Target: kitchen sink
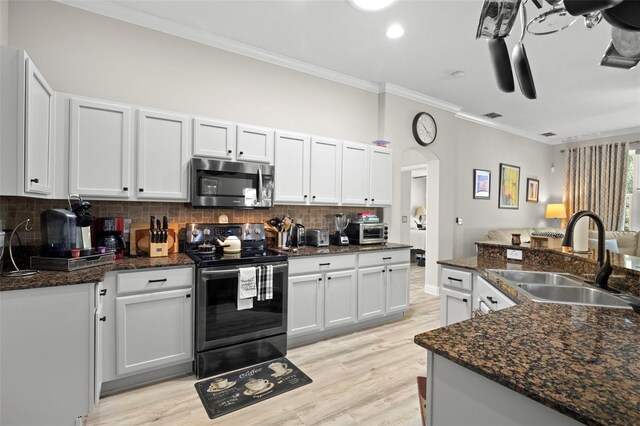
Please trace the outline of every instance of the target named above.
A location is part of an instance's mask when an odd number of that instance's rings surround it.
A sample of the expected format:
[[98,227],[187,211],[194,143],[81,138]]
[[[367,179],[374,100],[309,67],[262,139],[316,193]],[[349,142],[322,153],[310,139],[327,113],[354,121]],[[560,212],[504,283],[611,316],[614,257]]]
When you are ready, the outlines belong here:
[[621,298],[614,296],[602,290],[585,286],[574,286],[554,285],[540,284],[518,283],[517,287],[521,289],[531,300],[538,302],[551,302],[556,303],[586,305],[606,307],[629,308],[629,303]]
[[491,272],[502,277],[520,293],[534,302],[568,304],[631,309],[629,303],[640,303],[640,298],[626,294],[612,294],[599,288],[588,285],[584,280],[570,274],[549,272],[534,271],[488,270]]
[[580,286],[584,284],[584,281],[577,277],[568,274],[548,272],[528,271],[498,270],[491,270],[491,271],[509,281],[517,283],[547,284],[554,285],[566,285]]

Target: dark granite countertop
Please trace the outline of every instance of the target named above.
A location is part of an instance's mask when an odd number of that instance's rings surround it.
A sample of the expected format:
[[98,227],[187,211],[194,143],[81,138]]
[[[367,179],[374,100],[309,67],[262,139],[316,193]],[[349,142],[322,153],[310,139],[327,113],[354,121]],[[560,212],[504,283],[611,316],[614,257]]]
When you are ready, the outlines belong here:
[[628,310],[569,305],[534,303],[519,293],[502,279],[486,269],[530,269],[562,272],[556,264],[541,264],[533,266],[501,259],[478,259],[474,257],[440,261],[442,265],[474,270],[515,301],[517,306],[417,335],[413,338],[416,344],[526,396],[586,424],[640,424],[640,315]]
[[70,285],[99,282],[103,280],[106,273],[112,271],[167,267],[193,265],[194,263],[185,253],[177,253],[164,257],[151,258],[147,257],[129,257],[118,260],[111,264],[71,272],[57,271],[47,271],[43,270],[32,276],[23,278],[15,277],[0,277],[0,291],[15,290]]
[[328,254],[334,255],[339,254],[351,254],[356,253],[376,251],[398,249],[408,249],[412,247],[411,245],[392,243],[387,243],[385,244],[355,245],[341,246],[330,245],[326,247],[307,246],[294,249],[285,250],[281,249],[272,249],[272,251],[282,254],[287,254],[290,258],[294,257],[327,255]]

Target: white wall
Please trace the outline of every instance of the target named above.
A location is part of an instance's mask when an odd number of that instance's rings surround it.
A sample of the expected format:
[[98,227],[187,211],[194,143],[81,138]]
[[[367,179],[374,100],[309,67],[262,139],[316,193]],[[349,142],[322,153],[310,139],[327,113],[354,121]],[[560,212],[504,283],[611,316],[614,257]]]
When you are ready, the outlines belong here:
[[8,38],[9,34],[8,23],[8,0],[0,0],[0,45],[8,45],[9,43]]
[[58,91],[136,104],[168,110],[266,126],[368,143],[377,137],[378,95],[372,93],[183,39],[49,1],[11,1],[9,7],[11,45],[26,50],[54,89]]

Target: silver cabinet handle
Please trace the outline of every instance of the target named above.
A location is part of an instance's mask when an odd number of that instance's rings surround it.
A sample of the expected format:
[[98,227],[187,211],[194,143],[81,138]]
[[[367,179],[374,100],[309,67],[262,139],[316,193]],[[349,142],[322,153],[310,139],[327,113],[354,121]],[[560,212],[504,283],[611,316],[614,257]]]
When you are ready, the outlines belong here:
[[260,205],[262,201],[262,196],[263,182],[262,171],[260,166],[258,169],[258,189],[257,200]]

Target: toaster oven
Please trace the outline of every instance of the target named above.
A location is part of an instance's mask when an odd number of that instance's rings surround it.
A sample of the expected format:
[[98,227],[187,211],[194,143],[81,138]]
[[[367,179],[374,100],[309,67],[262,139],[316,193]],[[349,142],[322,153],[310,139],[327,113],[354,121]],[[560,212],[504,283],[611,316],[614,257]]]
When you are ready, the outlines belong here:
[[350,223],[345,231],[351,244],[363,245],[370,244],[383,244],[387,242],[388,236],[388,225],[385,223]]

